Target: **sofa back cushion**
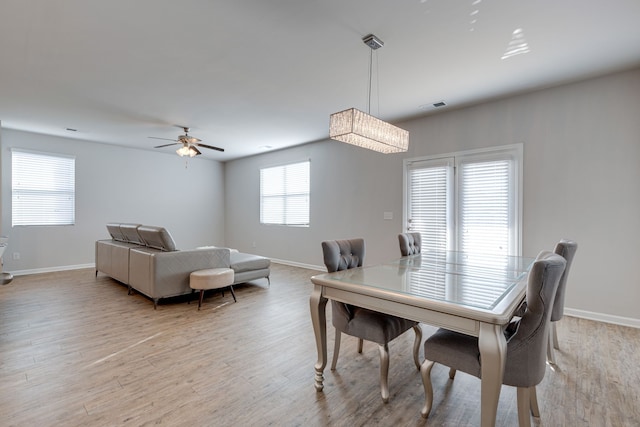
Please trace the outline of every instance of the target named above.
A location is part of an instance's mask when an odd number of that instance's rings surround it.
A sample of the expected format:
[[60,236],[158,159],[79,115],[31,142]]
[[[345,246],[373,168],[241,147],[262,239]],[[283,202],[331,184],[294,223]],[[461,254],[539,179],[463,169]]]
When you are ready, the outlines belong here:
[[130,224],[124,223],[120,225],[120,230],[125,239],[124,241],[141,245],[144,245],[144,241],[137,231],[141,224]]
[[146,246],[164,251],[175,251],[176,249],[175,243],[168,230],[163,227],[141,225],[136,230],[146,245]]
[[127,242],[126,238],[122,232],[120,228],[120,224],[118,223],[108,223],[107,226],[108,231],[112,239],[118,241],[123,242]]

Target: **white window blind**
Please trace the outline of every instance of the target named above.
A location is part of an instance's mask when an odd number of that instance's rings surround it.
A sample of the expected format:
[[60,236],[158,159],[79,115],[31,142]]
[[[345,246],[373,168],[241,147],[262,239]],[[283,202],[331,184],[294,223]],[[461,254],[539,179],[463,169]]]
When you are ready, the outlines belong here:
[[271,224],[295,226],[309,226],[310,173],[310,161],[303,162],[268,168],[260,169],[260,223],[265,224]]
[[13,149],[12,154],[12,226],[45,225],[73,225],[75,221],[75,158],[66,156],[32,152]]
[[449,234],[452,200],[450,188],[452,179],[452,163],[448,160],[437,160],[410,164],[408,168],[408,190],[409,205],[408,219],[410,231],[422,233],[422,249],[444,250],[448,249]]
[[520,180],[519,167],[522,155],[522,146],[518,145],[474,152],[457,153],[441,159],[411,159],[405,161],[406,181],[405,204],[406,231],[421,232],[423,250],[431,249],[516,255],[520,254]]
[[459,226],[460,230],[459,245],[459,250],[466,252],[494,253],[506,255],[512,254],[510,232],[513,222],[514,196],[511,189],[513,161],[506,159],[493,161],[474,162],[462,162],[458,168],[459,192]]

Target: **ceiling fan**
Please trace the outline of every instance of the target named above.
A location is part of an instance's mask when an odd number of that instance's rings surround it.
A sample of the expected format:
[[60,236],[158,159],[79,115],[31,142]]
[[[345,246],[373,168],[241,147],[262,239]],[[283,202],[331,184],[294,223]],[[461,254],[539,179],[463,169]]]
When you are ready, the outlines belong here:
[[156,146],[153,148],[161,148],[173,145],[183,145],[175,152],[181,156],[186,156],[193,157],[201,154],[197,147],[201,147],[224,152],[224,149],[206,144],[202,144],[200,139],[188,135],[189,129],[190,128],[181,126],[184,131],[184,135],[179,135],[177,140],[155,137],[150,137],[148,138],[155,139],[174,141],[173,143]]

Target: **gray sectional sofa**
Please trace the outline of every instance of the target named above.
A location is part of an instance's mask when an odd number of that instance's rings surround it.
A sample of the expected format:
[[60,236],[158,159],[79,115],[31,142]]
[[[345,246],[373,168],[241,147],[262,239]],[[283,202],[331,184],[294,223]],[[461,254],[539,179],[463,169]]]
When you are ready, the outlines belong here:
[[270,286],[270,262],[268,258],[219,247],[207,247],[188,250],[177,250],[173,239],[168,231],[162,227],[133,224],[110,223],[106,227],[112,239],[96,241],[95,252],[96,275],[101,272],[127,285],[130,291],[135,290],[153,299],[155,309],[160,298],[177,296],[192,293],[189,284],[189,274],[197,270],[213,268],[232,268],[234,272],[234,284],[242,283],[266,277]]

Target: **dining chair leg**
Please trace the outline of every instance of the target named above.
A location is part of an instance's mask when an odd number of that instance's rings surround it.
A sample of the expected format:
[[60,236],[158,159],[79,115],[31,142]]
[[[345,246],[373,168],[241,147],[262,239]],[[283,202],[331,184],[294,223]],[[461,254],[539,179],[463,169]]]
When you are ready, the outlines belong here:
[[413,329],[415,333],[415,338],[413,350],[413,354],[414,362],[418,370],[420,370],[421,364],[419,358],[419,352],[421,345],[420,346],[422,339],[422,330],[419,324],[413,327]]
[[559,350],[559,345],[557,331],[557,322],[551,322],[551,326],[550,330],[553,331],[553,346],[554,348]]
[[456,369],[452,368],[450,368],[449,373],[449,377],[452,381],[454,378],[456,373]]
[[555,356],[553,340],[554,342],[554,330],[553,325],[554,327],[553,321],[549,330],[547,346],[547,362],[551,365],[556,365],[556,361]]
[[517,403],[518,419],[519,427],[531,427],[530,402],[530,387],[517,387]]
[[380,378],[381,394],[383,402],[387,403],[389,399],[388,377],[389,363],[389,353],[388,344],[383,345],[379,345],[380,359]]
[[537,398],[536,387],[534,386],[529,388],[530,405],[531,415],[537,418],[541,417],[540,416],[540,413]]
[[336,368],[338,358],[339,354],[341,339],[341,332],[337,329],[336,329],[334,344],[333,358],[331,368],[331,370],[335,370]]
[[358,353],[362,353],[363,349],[363,344],[364,340],[361,338],[359,338],[358,341]]
[[425,359],[421,366],[420,371],[423,383],[425,394],[425,402],[424,406],[421,411],[421,417],[427,418],[431,410],[433,401],[433,390],[430,375],[433,366],[435,362]]

